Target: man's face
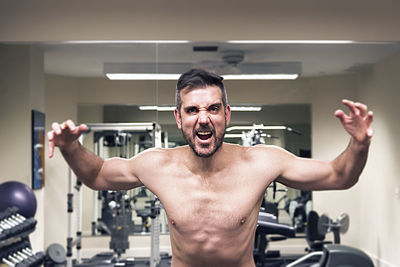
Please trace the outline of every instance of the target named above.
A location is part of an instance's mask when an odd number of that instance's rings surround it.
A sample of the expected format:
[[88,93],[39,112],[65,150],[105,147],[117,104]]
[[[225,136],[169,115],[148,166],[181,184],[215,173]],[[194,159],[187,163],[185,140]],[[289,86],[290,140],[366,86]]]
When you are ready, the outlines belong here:
[[215,153],[222,144],[226,128],[229,123],[230,117],[230,108],[228,105],[224,111],[222,99],[222,93],[220,88],[216,86],[208,86],[204,88],[185,88],[179,93],[181,94],[182,106],[180,112],[175,109],[175,116],[178,127],[182,132],[185,139],[196,155],[202,157],[210,157]]

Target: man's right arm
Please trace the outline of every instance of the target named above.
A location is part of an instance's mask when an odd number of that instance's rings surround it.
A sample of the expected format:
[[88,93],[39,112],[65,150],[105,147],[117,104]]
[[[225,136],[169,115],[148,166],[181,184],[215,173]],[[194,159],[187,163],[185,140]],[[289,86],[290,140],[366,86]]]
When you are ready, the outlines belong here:
[[70,120],[60,124],[56,123],[52,123],[52,130],[48,132],[49,148],[49,156],[52,157],[56,146],[59,148],[64,158],[76,175],[84,184],[93,189],[98,190],[116,190],[129,189],[143,185],[131,170],[132,161],[120,158],[113,158],[105,160],[102,159],[81,145],[78,140],[79,136],[89,128],[84,124],[77,126]]

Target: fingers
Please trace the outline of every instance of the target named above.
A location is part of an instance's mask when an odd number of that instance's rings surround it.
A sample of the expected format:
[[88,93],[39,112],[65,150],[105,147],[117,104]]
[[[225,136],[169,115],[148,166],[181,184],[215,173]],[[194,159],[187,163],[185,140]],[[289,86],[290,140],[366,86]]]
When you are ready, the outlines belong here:
[[50,159],[54,154],[55,146],[58,146],[68,144],[73,140],[75,140],[82,133],[88,131],[88,125],[83,124],[76,126],[72,120],[68,120],[60,124],[56,122],[52,123],[52,130],[48,132],[48,152]]
[[53,123],[52,124],[52,129],[55,134],[61,134],[62,130],[61,125],[55,122]]
[[364,104],[359,102],[355,102],[345,99],[343,99],[342,102],[348,107],[350,111],[350,115],[354,115],[363,117],[363,118],[367,117],[368,118],[369,116],[368,109],[367,105]]
[[54,149],[55,145],[53,141],[54,135],[53,131],[49,131],[48,134],[48,152],[49,158],[52,158],[54,154]]
[[366,121],[368,126],[367,135],[370,139],[373,135],[373,130],[370,126],[373,120],[373,112],[371,111],[369,111],[367,115]]
[[360,112],[359,111],[355,106],[354,102],[346,99],[344,99],[343,98],[342,103],[345,105],[349,108],[351,116],[352,115],[359,115]]
[[339,109],[340,110],[338,110],[333,114],[342,121],[344,121],[346,115],[345,115],[344,111]]
[[88,127],[86,124],[80,124],[78,127],[78,128],[80,132],[84,132],[88,131],[89,128]]

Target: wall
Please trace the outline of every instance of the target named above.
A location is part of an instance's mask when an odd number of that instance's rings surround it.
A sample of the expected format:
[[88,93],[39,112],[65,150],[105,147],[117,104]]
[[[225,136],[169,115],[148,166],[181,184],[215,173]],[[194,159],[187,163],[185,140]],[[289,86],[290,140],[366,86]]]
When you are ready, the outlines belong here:
[[[39,49],[29,46],[8,46],[0,45],[0,123],[2,126],[0,130],[0,146],[2,149],[0,183],[11,180],[23,183],[31,187],[31,109],[44,112],[44,89],[43,66],[43,54]],[[38,222],[37,230],[32,236],[32,246],[37,249],[42,249],[44,226],[43,189],[34,190],[37,200],[37,208],[35,217]]]
[[[400,266],[400,261],[397,253],[400,246],[400,199],[395,193],[395,188],[399,188],[400,184],[398,159],[399,159],[400,144],[398,134],[400,132],[398,120],[400,109],[398,102],[400,95],[399,85],[400,79],[398,72],[400,65],[400,54],[387,59],[364,71],[358,75],[357,82],[356,99],[368,104],[369,108],[374,111],[374,120],[373,127],[375,132],[370,149],[369,160],[358,184],[349,190],[341,192],[322,192],[314,194],[315,203],[318,210],[328,212],[332,217],[336,217],[342,212],[348,212],[350,216],[350,232],[344,236],[343,242],[362,248],[377,260],[377,266]],[[319,155],[323,158],[327,158],[322,144],[329,140],[338,140],[337,135],[339,131],[334,130],[335,139],[329,139],[332,129],[327,128],[324,134],[320,129],[313,133],[313,146],[315,150],[315,156]]]
[[332,1],[304,0],[300,1],[284,0],[278,1],[272,0],[228,1],[230,2],[207,0],[192,2],[189,6],[186,1],[180,0],[165,1],[161,0],[143,1],[116,0],[111,2],[106,0],[64,1],[39,0],[34,2],[27,0],[1,0],[0,5],[0,35],[2,41],[52,41],[75,40],[213,40],[238,40],[242,39],[253,40],[307,40],[311,39],[322,40],[365,40],[370,41],[385,40],[400,40],[400,20],[399,15],[400,5],[399,1],[389,0],[374,1],[370,0],[340,0]]
[[363,177],[365,182],[361,184],[361,195],[360,216],[363,222],[370,222],[360,224],[360,243],[362,247],[395,266],[400,266],[400,260],[397,254],[400,247],[400,199],[395,193],[395,188],[400,188],[400,168],[399,164],[400,152],[400,143],[399,139],[400,127],[399,120],[400,108],[398,102],[400,98],[400,77],[398,73],[400,65],[400,54],[381,62],[371,69],[361,74],[359,78],[358,94],[360,99],[368,104],[373,109],[375,116],[374,128],[375,134],[371,148],[369,162]]

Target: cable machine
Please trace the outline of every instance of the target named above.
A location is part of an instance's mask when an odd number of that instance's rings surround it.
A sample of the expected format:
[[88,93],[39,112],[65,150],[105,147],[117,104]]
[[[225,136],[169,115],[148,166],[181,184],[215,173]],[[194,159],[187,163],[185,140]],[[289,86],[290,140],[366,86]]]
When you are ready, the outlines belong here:
[[[102,158],[115,157],[129,158],[140,152],[139,145],[132,142],[133,135],[142,133],[147,135],[151,138],[142,140],[145,144],[145,148],[152,147],[168,147],[168,142],[167,133],[162,133],[160,125],[154,123],[100,123],[88,124],[89,131],[81,136],[79,141],[82,143],[89,133],[93,133],[93,149],[94,153]],[[93,191],[93,209],[91,227],[91,232],[94,236],[100,230],[105,232],[111,236],[110,247],[117,256],[117,260],[129,247],[129,242],[128,238],[132,228],[132,210],[130,207],[131,198],[126,191]],[[81,183],[73,174],[70,168],[69,174],[68,209],[67,265],[68,267],[73,266],[72,255],[72,250],[76,245],[76,260],[75,265],[81,263],[82,211],[82,196]],[[160,250],[159,246],[160,228],[160,222],[162,223],[161,228],[166,229],[166,220],[160,221],[160,215],[161,205],[159,200],[154,194],[150,194],[149,209],[149,216],[151,219],[151,241],[150,266],[155,267],[160,261]],[[77,192],[77,230],[75,240],[73,237],[72,224],[73,226],[73,204],[74,188]],[[99,217],[100,205],[101,203],[102,213],[102,218]],[[106,150],[105,146],[114,148]],[[77,184],[73,186],[75,178]]]

